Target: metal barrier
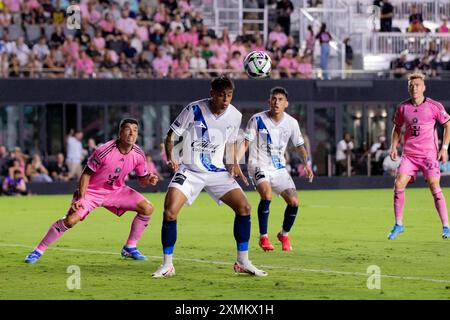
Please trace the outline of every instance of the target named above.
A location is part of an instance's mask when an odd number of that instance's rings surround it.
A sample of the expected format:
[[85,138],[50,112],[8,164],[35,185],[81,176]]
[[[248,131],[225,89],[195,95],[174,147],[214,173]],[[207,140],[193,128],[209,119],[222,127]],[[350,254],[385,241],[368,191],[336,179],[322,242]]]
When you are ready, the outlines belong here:
[[450,34],[446,33],[380,33],[362,34],[362,52],[363,56],[367,54],[398,54],[406,49],[411,54],[424,54],[427,49],[429,48],[430,42],[435,41],[437,51],[440,52],[445,44],[446,41],[450,41]]

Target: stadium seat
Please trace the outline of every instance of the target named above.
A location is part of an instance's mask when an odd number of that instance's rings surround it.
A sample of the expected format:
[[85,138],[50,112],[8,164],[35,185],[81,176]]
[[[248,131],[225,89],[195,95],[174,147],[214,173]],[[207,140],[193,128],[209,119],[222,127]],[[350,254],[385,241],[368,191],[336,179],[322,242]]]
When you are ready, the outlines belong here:
[[20,37],[24,36],[24,33],[22,28],[21,25],[15,24],[8,26],[9,34],[9,36],[10,40],[14,40],[13,41]]
[[44,29],[45,35],[48,41],[49,39],[50,41],[52,34],[53,34],[55,30],[55,26],[53,25],[45,25]]
[[41,35],[41,27],[38,25],[27,25],[26,28],[26,38],[28,42],[34,43],[38,40]]

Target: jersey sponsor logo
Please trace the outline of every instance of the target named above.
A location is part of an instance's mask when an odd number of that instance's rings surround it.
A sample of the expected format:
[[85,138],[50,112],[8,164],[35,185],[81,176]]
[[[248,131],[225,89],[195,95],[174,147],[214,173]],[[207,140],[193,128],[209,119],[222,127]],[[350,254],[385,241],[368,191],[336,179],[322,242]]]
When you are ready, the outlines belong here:
[[265,128],[261,128],[260,130],[259,128],[259,133],[264,134],[269,134],[268,130]]
[[125,161],[124,158],[122,158],[118,161],[123,162]]
[[191,143],[191,148],[193,152],[200,152],[204,153],[207,152],[213,154],[214,154],[219,146],[219,145],[211,143],[210,141],[206,140],[196,140]]
[[187,177],[184,175],[180,173],[176,173],[173,178],[172,181],[172,183],[176,183],[180,185],[183,185]]

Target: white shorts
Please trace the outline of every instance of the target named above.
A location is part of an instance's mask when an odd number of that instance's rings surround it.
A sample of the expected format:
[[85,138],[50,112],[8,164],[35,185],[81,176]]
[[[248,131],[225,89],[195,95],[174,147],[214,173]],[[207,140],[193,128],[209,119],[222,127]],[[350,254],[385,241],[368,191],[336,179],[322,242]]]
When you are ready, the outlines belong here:
[[186,204],[191,205],[195,200],[203,189],[220,205],[222,203],[221,198],[230,191],[234,189],[242,189],[236,181],[229,173],[228,171],[224,172],[195,172],[188,169],[185,166],[181,165],[179,169],[175,174],[168,187],[173,187],[179,189],[187,198]]
[[286,168],[278,169],[263,169],[255,167],[249,167],[248,170],[250,178],[255,186],[257,186],[261,183],[265,181],[269,182],[273,191],[278,195],[279,195],[284,191],[288,189],[296,189],[295,183],[294,183],[292,178],[289,174]]

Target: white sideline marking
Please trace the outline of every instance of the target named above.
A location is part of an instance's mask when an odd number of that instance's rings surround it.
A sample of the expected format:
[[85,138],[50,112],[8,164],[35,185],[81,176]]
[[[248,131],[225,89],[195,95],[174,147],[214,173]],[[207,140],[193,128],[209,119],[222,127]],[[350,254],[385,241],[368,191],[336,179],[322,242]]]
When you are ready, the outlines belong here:
[[[369,274],[360,272],[351,272],[331,270],[312,269],[306,268],[285,267],[265,265],[261,265],[261,268],[276,269],[280,269],[294,271],[306,272],[321,273],[342,275],[357,276],[367,277],[370,276]],[[380,277],[387,278],[405,280],[422,281],[440,283],[450,283],[450,280],[444,279],[438,279],[418,277],[406,276],[387,275],[381,274]],[[53,248],[51,247],[46,250],[53,250],[74,252],[87,253],[91,253],[113,255],[120,255],[120,253],[114,252],[100,251],[86,250],[82,249],[60,248]],[[214,261],[197,259],[183,258],[178,258],[178,257],[173,260],[187,261],[191,262],[204,263],[218,265],[231,265],[231,262]],[[21,247],[23,248],[34,249],[34,247],[26,245],[18,244],[1,244],[0,242],[0,247]],[[161,259],[161,256],[147,256],[148,258],[153,259]]]

